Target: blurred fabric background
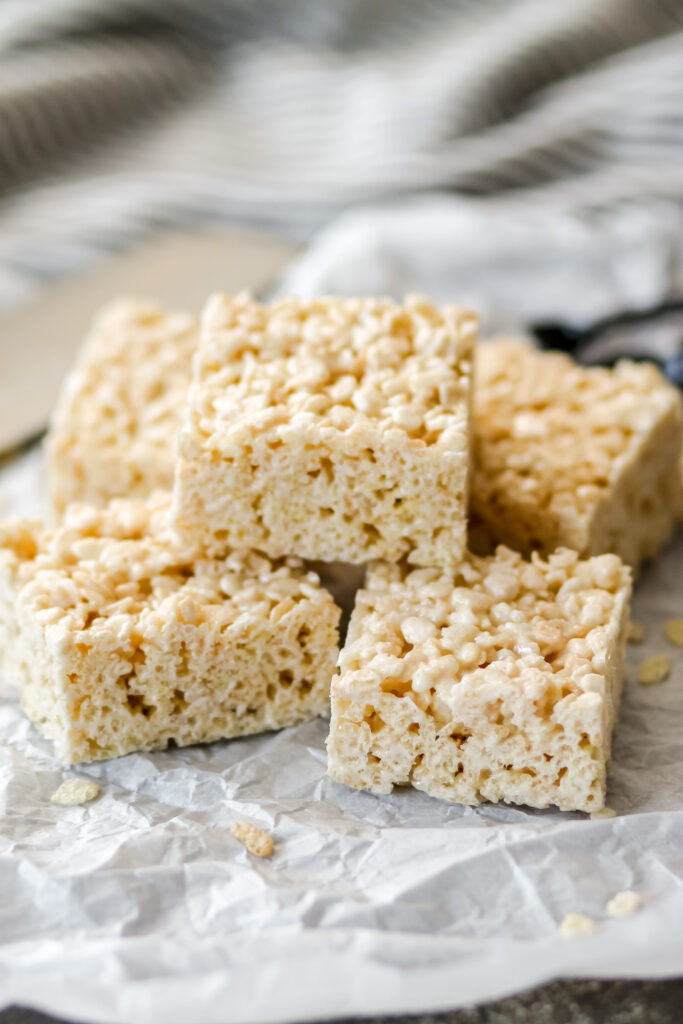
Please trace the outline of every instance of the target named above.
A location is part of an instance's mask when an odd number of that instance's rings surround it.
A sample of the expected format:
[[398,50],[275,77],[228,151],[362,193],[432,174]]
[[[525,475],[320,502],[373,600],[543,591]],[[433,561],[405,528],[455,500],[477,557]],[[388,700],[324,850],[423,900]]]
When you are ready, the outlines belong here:
[[[326,274],[304,273],[302,287],[361,286],[369,273],[373,288],[391,277],[366,265],[362,282],[351,272],[363,253],[396,248],[400,282],[411,286],[436,246],[443,285],[468,266],[491,268],[491,253],[479,264],[473,238],[503,243],[493,267],[535,247],[542,271],[555,252],[613,255],[619,287],[585,305],[586,317],[624,303],[648,303],[682,287],[683,109],[683,4],[678,0],[421,0],[281,0],[6,0],[0,11],[0,189],[0,302],[12,302],[44,278],[73,269],[160,226],[227,220],[250,221],[308,237],[344,209],[381,204],[391,212],[372,211],[339,268],[326,250]],[[441,229],[419,229],[421,193],[437,194],[445,205],[430,208]],[[579,281],[571,277],[560,286],[562,312]],[[517,296],[517,281],[511,276],[506,290]],[[443,242],[450,216],[455,235]]]

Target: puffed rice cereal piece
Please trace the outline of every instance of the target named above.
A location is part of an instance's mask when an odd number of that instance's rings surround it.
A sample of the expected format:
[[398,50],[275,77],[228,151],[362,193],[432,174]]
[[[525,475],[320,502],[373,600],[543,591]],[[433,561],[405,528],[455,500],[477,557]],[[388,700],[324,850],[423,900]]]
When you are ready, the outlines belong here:
[[638,670],[638,683],[642,686],[649,686],[661,684],[666,681],[669,677],[671,669],[671,662],[669,656],[665,654],[657,654],[646,658],[640,663]]
[[595,921],[586,915],[574,912],[566,915],[560,925],[558,930],[561,937],[568,940],[591,934],[596,930],[597,926]]
[[604,807],[607,763],[622,684],[625,640],[629,617],[630,571],[614,554],[581,561],[575,552],[562,549],[545,560],[535,553],[529,563],[518,554],[500,546],[494,557],[469,556],[454,573],[378,563],[369,570],[365,589],[359,591],[331,692],[332,715],[328,746],[328,775],[355,788],[389,794],[394,786],[410,784],[434,797],[467,804],[495,801],[591,812]]
[[683,647],[683,619],[671,619],[666,622],[664,631],[666,639],[674,646]]
[[620,918],[630,916],[642,907],[642,897],[636,892],[629,890],[625,890],[617,893],[606,905],[606,910],[609,916],[616,918]]
[[103,506],[112,497],[145,497],[156,489],[170,489],[174,478],[175,436],[181,420],[191,374],[191,360],[199,338],[196,318],[187,313],[165,311],[155,300],[123,298],[108,305],[97,316],[71,371],[64,382],[47,440],[46,457],[50,496],[54,517],[60,517],[69,501],[85,501]]
[[629,626],[627,641],[630,644],[638,645],[643,642],[645,634],[645,630],[643,625],[640,621],[632,620]]
[[563,545],[585,556],[612,551],[634,567],[656,554],[670,535],[681,512],[683,424],[680,395],[651,364],[622,361],[612,369],[580,367],[563,353],[541,353],[522,340],[500,339],[478,346],[473,414],[475,456],[471,504],[479,548],[500,542],[526,553],[536,549],[546,554]]
[[44,530],[40,520],[15,517],[0,522],[0,656],[5,682],[13,686],[17,685],[23,673],[20,654],[17,650],[16,637],[16,626],[14,606],[19,578],[25,564],[31,562],[36,556],[44,535]]
[[616,817],[616,811],[612,808],[605,806],[590,813],[591,820],[604,820]]
[[226,543],[257,548],[276,558],[289,552],[305,558],[360,563],[379,557],[394,561],[406,556],[411,563],[455,566],[465,549],[469,461],[469,400],[476,325],[474,315],[453,306],[438,310],[423,299],[409,297],[403,306],[387,299],[278,299],[266,307],[245,295],[212,297],[205,310],[186,417],[180,433],[174,497],[174,521],[180,533],[211,551]]
[[258,828],[252,824],[245,822],[231,824],[230,830],[232,834],[249,852],[258,857],[263,858],[271,857],[274,847],[273,837],[267,832]]
[[286,727],[326,712],[337,650],[339,610],[316,576],[293,558],[274,561],[250,550],[225,550],[220,558],[211,559],[184,545],[167,524],[170,495],[158,492],[146,501],[115,500],[105,507],[70,504],[60,527],[49,532],[27,521],[0,525],[0,625],[5,673],[14,673],[25,712],[54,744],[57,756],[66,764],[119,756],[132,751],[160,749],[172,741],[179,746]]
[[94,780],[84,779],[68,779],[62,783],[50,798],[51,802],[58,805],[69,806],[80,805],[92,801],[99,795],[100,787]]

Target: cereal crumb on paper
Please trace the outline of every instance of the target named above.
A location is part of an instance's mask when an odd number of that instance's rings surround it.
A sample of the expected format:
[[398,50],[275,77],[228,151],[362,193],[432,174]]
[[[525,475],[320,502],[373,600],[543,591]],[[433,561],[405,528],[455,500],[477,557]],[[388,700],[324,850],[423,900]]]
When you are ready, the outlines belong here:
[[590,815],[591,820],[598,820],[614,818],[617,812],[613,808],[605,806],[592,812]]
[[606,905],[606,909],[609,916],[615,918],[620,918],[629,916],[642,907],[642,896],[635,892],[630,890],[625,890],[617,893]]
[[683,647],[683,619],[671,619],[666,622],[664,632],[665,637],[673,646]]
[[638,671],[638,683],[642,686],[646,686],[657,685],[664,682],[668,679],[671,668],[671,662],[669,656],[665,654],[657,654],[646,658],[641,662]]
[[593,919],[585,915],[578,913],[569,913],[565,917],[559,927],[559,934],[564,939],[572,939],[593,933],[597,926]]
[[254,855],[263,858],[270,857],[273,852],[274,845],[272,836],[268,833],[247,822],[236,822],[231,825],[230,830],[232,834],[239,842],[243,844],[248,851]]
[[629,625],[627,639],[628,643],[635,644],[639,644],[643,642],[645,632],[643,624],[637,620],[632,620]]
[[95,781],[87,779],[69,779],[64,781],[52,795],[50,799],[52,803],[64,806],[71,806],[83,804],[92,801],[99,795],[100,787]]

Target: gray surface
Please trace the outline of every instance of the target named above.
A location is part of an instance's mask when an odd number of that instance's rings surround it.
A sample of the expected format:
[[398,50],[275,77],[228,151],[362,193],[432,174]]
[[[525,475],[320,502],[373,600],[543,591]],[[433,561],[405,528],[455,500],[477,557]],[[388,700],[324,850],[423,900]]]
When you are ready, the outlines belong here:
[[[683,1018],[683,978],[669,981],[619,981],[613,982],[591,981],[565,981],[555,982],[515,997],[502,1000],[484,1006],[442,1014],[417,1017],[367,1018],[367,1024],[378,1024],[382,1022],[422,1024],[527,1024],[641,1024],[678,1024]],[[58,1020],[32,1010],[11,1008],[0,1013],[0,1024],[61,1024]]]

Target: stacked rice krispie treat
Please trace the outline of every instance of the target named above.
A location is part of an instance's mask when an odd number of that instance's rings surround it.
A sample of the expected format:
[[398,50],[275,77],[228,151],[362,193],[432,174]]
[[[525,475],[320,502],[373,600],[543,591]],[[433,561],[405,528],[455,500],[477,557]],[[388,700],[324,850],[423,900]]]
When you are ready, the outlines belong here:
[[479,537],[484,534],[490,545],[501,542],[527,554],[536,549],[548,554],[561,545],[586,555],[615,552],[634,568],[657,553],[669,538],[683,507],[680,455],[683,433],[680,395],[651,364],[621,361],[613,369],[579,367],[564,353],[540,353],[526,342],[508,339],[492,341],[479,347],[474,405],[475,460],[473,470],[472,509]]
[[82,501],[100,505],[115,497],[145,497],[156,489],[171,489],[174,470],[174,438],[182,415],[191,375],[191,361],[198,342],[198,324],[191,314],[166,311],[153,300],[121,299],[106,307],[97,317],[61,393],[47,441],[47,460],[49,495],[55,517],[61,516],[69,502]]
[[[166,313],[153,303],[124,301],[101,318],[62,397],[49,444],[55,530],[26,522],[5,524],[0,551],[0,627],[6,665],[21,686],[24,706],[66,760],[80,760],[279,727],[325,711],[332,702],[328,773],[340,782],[381,793],[407,783],[444,799],[468,803],[493,800],[593,811],[604,805],[606,769],[621,687],[631,571],[663,543],[680,511],[681,408],[678,396],[652,368],[623,364],[612,371],[583,369],[515,342],[479,346],[473,390],[475,317],[456,307],[437,309],[424,299],[280,299],[264,306],[246,295],[212,297],[197,328],[192,317]],[[336,676],[338,607],[301,559],[372,564],[357,600]],[[468,552],[468,503],[478,524],[473,537],[491,549],[482,555]],[[143,496],[138,502],[110,500],[120,492]],[[129,443],[115,444],[116,423]],[[111,470],[98,472],[100,450]]]
[[452,306],[439,311],[425,300],[409,299],[404,306],[385,299],[277,300],[266,308],[245,295],[232,298],[217,295],[206,307],[185,420],[179,435],[174,497],[174,521],[181,534],[212,550],[226,543],[259,548],[276,557],[289,552],[313,559],[365,562],[371,558],[406,559],[413,564],[456,565],[465,551],[469,461],[469,411],[476,322],[472,314]]

